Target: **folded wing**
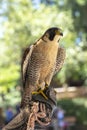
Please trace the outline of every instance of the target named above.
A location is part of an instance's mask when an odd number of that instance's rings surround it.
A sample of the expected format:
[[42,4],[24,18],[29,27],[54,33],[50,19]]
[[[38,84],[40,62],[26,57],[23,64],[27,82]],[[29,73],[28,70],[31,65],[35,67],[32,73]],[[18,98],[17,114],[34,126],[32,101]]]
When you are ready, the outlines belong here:
[[23,88],[25,86],[26,78],[27,71],[29,60],[30,62],[32,51],[33,53],[34,45],[32,45],[27,48],[26,49],[24,52],[22,60],[21,67],[22,76]]
[[65,49],[63,47],[59,47],[56,61],[56,66],[55,70],[54,75],[58,72],[59,72],[62,67],[63,66],[66,54]]

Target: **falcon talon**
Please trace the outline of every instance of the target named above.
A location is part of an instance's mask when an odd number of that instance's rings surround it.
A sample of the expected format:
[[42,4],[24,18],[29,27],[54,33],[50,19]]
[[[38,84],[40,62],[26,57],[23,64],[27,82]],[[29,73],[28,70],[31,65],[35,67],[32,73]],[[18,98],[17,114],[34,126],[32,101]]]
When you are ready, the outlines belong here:
[[48,98],[42,90],[40,90],[40,92],[45,99],[48,100]]
[[39,89],[41,90],[32,92],[33,96],[35,94],[39,95],[37,94],[41,94],[47,101],[48,99],[48,98],[43,91],[44,90]]

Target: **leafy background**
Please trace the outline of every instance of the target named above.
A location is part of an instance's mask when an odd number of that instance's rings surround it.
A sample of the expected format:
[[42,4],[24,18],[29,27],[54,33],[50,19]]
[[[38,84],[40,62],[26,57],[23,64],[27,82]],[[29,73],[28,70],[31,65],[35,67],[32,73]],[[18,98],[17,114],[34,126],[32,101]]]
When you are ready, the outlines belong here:
[[64,66],[60,73],[55,76],[53,80],[55,86],[60,87],[65,85],[63,84],[67,84],[69,86],[76,86],[78,87],[83,86],[87,87],[87,12],[87,0],[33,0],[0,0],[0,102],[1,102],[0,106],[4,106],[7,104],[14,105],[18,102],[20,101],[21,93],[20,94],[21,88],[21,78],[20,67],[21,59],[24,48],[25,48],[36,41],[44,32],[46,30],[50,27],[56,26],[62,28],[64,33],[64,36],[62,40],[61,38],[60,44],[65,47],[66,51],[66,58]]

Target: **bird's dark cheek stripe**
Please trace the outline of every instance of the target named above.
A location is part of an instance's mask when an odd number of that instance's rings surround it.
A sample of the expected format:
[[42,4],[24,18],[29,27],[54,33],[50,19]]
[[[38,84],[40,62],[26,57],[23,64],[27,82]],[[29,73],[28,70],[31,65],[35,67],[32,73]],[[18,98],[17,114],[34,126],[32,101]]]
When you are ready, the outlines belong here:
[[49,39],[52,41],[54,38],[55,34],[53,33],[51,33]]

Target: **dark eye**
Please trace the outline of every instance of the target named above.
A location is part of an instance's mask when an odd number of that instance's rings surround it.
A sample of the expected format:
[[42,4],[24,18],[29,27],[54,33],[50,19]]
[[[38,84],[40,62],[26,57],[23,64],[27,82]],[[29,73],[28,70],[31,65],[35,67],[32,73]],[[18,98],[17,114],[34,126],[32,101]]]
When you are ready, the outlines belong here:
[[52,41],[53,40],[55,35],[55,31],[51,31],[53,32],[50,32],[49,39]]

